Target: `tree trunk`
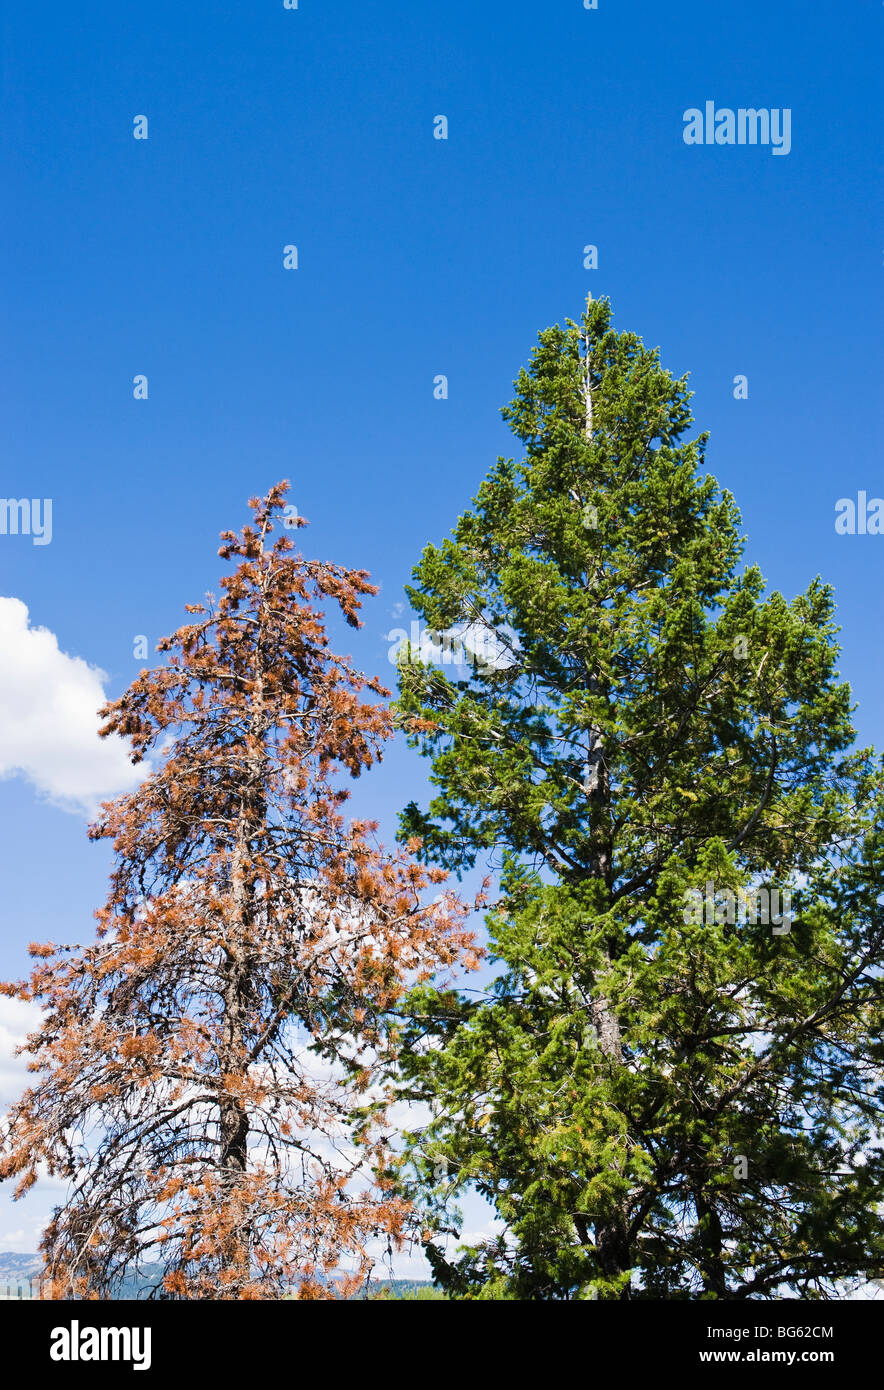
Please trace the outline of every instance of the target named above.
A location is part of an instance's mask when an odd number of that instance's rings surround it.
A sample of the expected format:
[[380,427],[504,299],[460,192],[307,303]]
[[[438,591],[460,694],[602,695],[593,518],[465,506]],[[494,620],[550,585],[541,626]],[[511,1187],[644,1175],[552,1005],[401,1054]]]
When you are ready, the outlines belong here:
[[249,917],[248,890],[244,880],[242,845],[244,827],[241,820],[233,868],[233,891],[236,919],[229,933],[222,973],[223,1020],[222,1045],[219,1056],[220,1140],[219,1164],[225,1205],[234,1223],[221,1244],[221,1266],[224,1271],[246,1281],[249,1275],[250,1247],[248,1231],[236,1214],[237,1194],[247,1170],[249,1117],[241,1096],[225,1089],[224,1075],[241,1076],[245,1051],[245,1015],[248,991],[248,969],[244,937]]
[[[222,1071],[245,1081],[247,1017],[252,985],[251,943],[256,909],[256,887],[252,863],[252,843],[263,834],[266,824],[266,798],[264,787],[266,772],[264,705],[262,649],[263,613],[260,613],[254,651],[253,682],[247,726],[247,746],[231,866],[231,887],[234,907],[232,927],[227,940],[222,989],[224,1008],[223,1040],[220,1061]],[[231,1214],[236,1214],[237,1191],[242,1188],[248,1165],[249,1115],[241,1094],[225,1092],[222,1079],[220,1097],[220,1160],[223,1186]],[[247,1282],[250,1276],[251,1245],[247,1215],[242,1213],[225,1242],[221,1266]]]
[[718,1214],[713,1204],[709,1202],[701,1190],[694,1192],[695,1209],[697,1214],[699,1233],[702,1246],[702,1272],[704,1292],[716,1294],[720,1298],[727,1297],[726,1275],[722,1258],[723,1232]]
[[[603,730],[593,725],[589,731],[585,788],[590,805],[590,832],[597,840],[592,857],[591,876],[605,883],[610,891],[613,869],[613,846],[602,822],[606,816],[610,825],[610,781],[605,759]],[[624,1216],[616,1214],[607,1220],[594,1223],[596,1253],[602,1274],[609,1278],[625,1272],[632,1264]],[[594,991],[590,1011],[601,1052],[615,1065],[622,1063],[622,1041],[619,1020],[607,997]],[[588,332],[585,336],[584,417],[585,438],[591,443],[594,417],[591,378],[591,348]],[[607,943],[606,960],[612,960],[613,943]],[[590,688],[598,694],[596,683],[590,672]],[[629,1298],[628,1288],[619,1296]]]

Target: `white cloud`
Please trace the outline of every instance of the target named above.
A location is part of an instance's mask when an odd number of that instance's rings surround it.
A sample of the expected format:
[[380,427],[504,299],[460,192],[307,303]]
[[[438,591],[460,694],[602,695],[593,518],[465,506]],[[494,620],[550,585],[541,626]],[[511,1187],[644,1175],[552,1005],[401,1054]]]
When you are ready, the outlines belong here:
[[56,637],[49,629],[30,627],[27,605],[14,597],[0,597],[0,777],[23,776],[42,794],[66,810],[93,815],[101,801],[135,788],[145,775],[146,766],[132,767],[125,742],[115,736],[99,740],[97,711],[105,702],[105,673],[83,660],[60,651]]
[[17,1099],[33,1076],[26,1071],[28,1057],[15,1055],[16,1048],[25,1042],[28,1035],[39,1027],[41,1012],[39,1006],[32,1002],[0,996],[0,1105],[5,1105]]
[[[67,1189],[67,1183],[57,1178],[50,1178],[41,1163],[38,1182],[21,1204],[12,1202],[15,1179],[0,1184],[0,1251],[29,1254],[37,1251],[43,1229],[54,1207],[62,1200]],[[39,1028],[41,1009],[36,1003],[0,996],[0,1118],[6,1106],[18,1100],[27,1086],[35,1084],[35,1075],[27,1071],[28,1055],[16,1055],[16,1048],[26,1042],[27,1036]]]
[[0,1232],[0,1246],[4,1253],[8,1252],[26,1254],[31,1254],[36,1251],[42,1232],[42,1227],[37,1223],[28,1228],[22,1227],[10,1231]]

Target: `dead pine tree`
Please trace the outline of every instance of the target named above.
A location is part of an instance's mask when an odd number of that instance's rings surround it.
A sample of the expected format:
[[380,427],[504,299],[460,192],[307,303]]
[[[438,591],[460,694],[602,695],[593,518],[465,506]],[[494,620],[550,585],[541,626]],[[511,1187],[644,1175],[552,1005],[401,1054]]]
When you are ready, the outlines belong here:
[[138,1267],[157,1271],[157,1294],[185,1298],[335,1297],[368,1275],[372,1241],[394,1242],[407,1231],[409,1211],[392,1184],[382,1073],[396,1045],[395,1006],[410,984],[475,960],[463,904],[406,851],[389,856],[376,842],[373,822],[345,822],[343,773],[355,778],[378,759],[392,726],[384,688],[331,650],[321,612],[330,603],[356,628],[363,596],[376,592],[366,574],[303,558],[285,534],[271,541],[288,486],[282,483],[250,503],[255,519],[238,534],[223,532],[220,555],[234,567],[221,581],[221,597],[186,607],[193,620],[159,644],[167,664],[141,673],[122,697],[105,706],[102,735],[124,735],[148,775],[136,792],[105,804],[89,835],[114,842],[115,866],[95,942],[82,946],[31,946],[36,963],[29,980],[2,986],[3,993],[42,1004],[42,1023],[25,1045],[36,1081],[7,1115],[0,1138],[0,1177],[17,1179],[19,1196],[36,1181],[39,1164],[70,1185],[44,1236],[43,1250],[55,1297],[108,1297]]

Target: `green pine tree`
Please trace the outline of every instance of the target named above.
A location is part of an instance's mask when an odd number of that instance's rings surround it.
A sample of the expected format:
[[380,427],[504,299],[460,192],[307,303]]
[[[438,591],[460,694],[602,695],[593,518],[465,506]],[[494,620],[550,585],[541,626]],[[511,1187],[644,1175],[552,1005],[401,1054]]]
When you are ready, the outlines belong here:
[[[477,659],[452,671],[400,654],[400,719],[431,764],[436,794],[425,813],[412,803],[402,816],[402,833],[422,837],[425,856],[461,872],[483,859],[498,867],[500,891],[488,921],[497,979],[483,998],[422,990],[412,998],[404,1093],[429,1104],[430,1121],[412,1136],[411,1186],[426,1209],[427,1249],[437,1280],[460,1298],[772,1298],[785,1291],[820,1299],[884,1272],[884,1162],[875,1144],[882,1104],[882,773],[871,751],[855,752],[849,687],[838,679],[832,590],[817,578],[792,603],[766,589],[757,567],[740,568],[743,545],[735,500],[702,470],[707,436],[686,437],[692,423],[686,379],[674,379],[636,334],[613,331],[608,301],[589,302],[582,320],[544,331],[504,416],[526,451],[521,462],[499,458],[449,540],[424,550],[409,597],[432,630],[454,632]],[[502,1235],[454,1255],[441,1236],[458,1230],[458,1196],[472,1185],[493,1203]]]

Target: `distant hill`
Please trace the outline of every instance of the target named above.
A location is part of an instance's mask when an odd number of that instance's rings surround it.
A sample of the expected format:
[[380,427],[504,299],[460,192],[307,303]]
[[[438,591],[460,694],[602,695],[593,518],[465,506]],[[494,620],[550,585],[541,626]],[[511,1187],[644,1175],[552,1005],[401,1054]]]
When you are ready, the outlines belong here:
[[30,1296],[30,1280],[35,1288],[42,1264],[42,1258],[35,1254],[22,1254],[14,1252],[0,1252],[0,1299],[18,1298],[20,1289],[22,1294]]
[[26,1277],[37,1273],[42,1265],[42,1257],[36,1254],[23,1254],[12,1252],[0,1252],[0,1280],[10,1277]]
[[[374,1280],[354,1296],[356,1300],[377,1299],[407,1300],[443,1297],[428,1281],[395,1279],[391,1280]],[[13,1252],[0,1252],[0,1297],[7,1296],[7,1285],[11,1286],[11,1294],[14,1298],[17,1283],[27,1284],[29,1277],[36,1279],[42,1268],[42,1257],[37,1254],[21,1254]],[[113,1298],[123,1300],[146,1299],[162,1278],[161,1265],[145,1265],[140,1271],[126,1276],[114,1291]]]
[[366,1292],[362,1291],[355,1297],[370,1300],[415,1301],[446,1300],[446,1295],[428,1281],[397,1279],[381,1281],[371,1281]]
[[[18,1283],[26,1284],[29,1278],[37,1279],[43,1267],[42,1255],[34,1254],[22,1254],[0,1251],[0,1297],[7,1297],[7,1285],[11,1286],[12,1297]],[[160,1280],[162,1273],[160,1265],[146,1265],[139,1272],[128,1275],[120,1281],[112,1296],[117,1299],[136,1299],[145,1298]]]
[[0,1275],[6,1275],[6,1273],[15,1273],[15,1275],[34,1275],[43,1263],[43,1259],[38,1255],[18,1255],[12,1250],[0,1250]]

